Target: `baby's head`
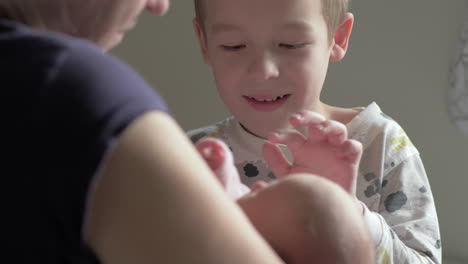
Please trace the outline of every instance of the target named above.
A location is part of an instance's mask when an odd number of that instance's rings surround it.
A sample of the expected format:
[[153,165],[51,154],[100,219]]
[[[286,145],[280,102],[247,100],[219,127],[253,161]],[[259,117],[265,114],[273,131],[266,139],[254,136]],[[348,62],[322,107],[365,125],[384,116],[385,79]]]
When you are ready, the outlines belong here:
[[289,127],[288,119],[291,114],[303,110],[321,111],[320,95],[330,61],[340,61],[346,52],[354,17],[347,10],[347,0],[195,0],[196,15],[194,25],[199,39],[204,60],[212,68],[220,97],[232,113],[249,132],[264,138],[272,131]]
[[255,227],[286,263],[297,264],[315,263],[366,264],[374,263],[374,247],[369,237],[365,223],[361,213],[363,208],[358,208],[352,197],[339,186],[321,177],[308,174],[297,174],[288,176],[270,184],[263,183],[250,193],[239,199],[238,203]]

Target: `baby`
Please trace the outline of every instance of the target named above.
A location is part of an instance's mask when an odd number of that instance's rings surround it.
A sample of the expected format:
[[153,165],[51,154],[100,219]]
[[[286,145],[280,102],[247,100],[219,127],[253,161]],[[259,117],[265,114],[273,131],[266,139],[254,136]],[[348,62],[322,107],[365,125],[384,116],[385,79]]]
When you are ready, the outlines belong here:
[[[315,124],[309,126],[310,135],[306,138],[292,131],[286,132],[280,135],[272,135],[271,140],[275,142],[279,141],[288,142],[290,147],[296,144],[292,154],[302,151],[314,152],[307,164],[319,164],[315,167],[302,167],[292,164],[278,180],[268,183],[261,181],[254,184],[251,189],[241,183],[239,175],[234,165],[231,151],[221,140],[213,138],[204,138],[197,143],[196,147],[218,178],[229,196],[236,201],[259,232],[286,263],[373,263],[373,245],[369,237],[362,216],[362,206],[345,189],[351,190],[355,184],[357,166],[362,150],[360,144],[346,138],[346,128],[339,126],[328,129],[323,129],[328,121],[312,113],[308,113],[306,120],[315,119]],[[272,142],[264,146],[264,154],[276,160],[277,148]],[[334,175],[333,179],[341,183],[341,187],[330,180],[308,173],[312,171],[322,172],[328,175]],[[290,121],[298,126],[301,122],[294,115]],[[339,179],[351,179],[345,181]]]

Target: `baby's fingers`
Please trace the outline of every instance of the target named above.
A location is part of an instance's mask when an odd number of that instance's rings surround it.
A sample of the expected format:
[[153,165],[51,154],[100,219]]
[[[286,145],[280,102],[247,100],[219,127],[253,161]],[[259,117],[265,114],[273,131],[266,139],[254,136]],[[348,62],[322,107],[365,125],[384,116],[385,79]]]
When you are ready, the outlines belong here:
[[356,140],[350,139],[351,140],[347,140],[341,145],[342,150],[341,154],[342,156],[345,160],[358,166],[362,155],[363,149],[362,143]]
[[229,154],[226,150],[225,145],[222,141],[212,138],[204,138],[197,142],[195,146],[198,151],[205,161],[213,171],[218,170],[222,166],[226,159],[226,155]]
[[289,120],[291,124],[295,127],[304,126],[317,125],[322,123],[327,120],[324,116],[315,112],[309,111],[303,111],[292,115]]
[[327,138],[329,143],[336,146],[342,144],[347,138],[347,129],[345,125],[339,122],[333,120],[329,120],[324,122],[322,131],[324,136]]
[[272,143],[277,144],[282,144],[288,146],[289,149],[294,152],[297,148],[298,149],[304,145],[306,141],[306,139],[301,133],[296,130],[290,130],[286,131],[278,132],[273,133],[268,136],[268,140]]
[[279,178],[286,176],[289,172],[291,166],[281,151],[278,146],[270,142],[266,142],[263,146],[262,150],[264,158],[268,165],[271,169],[275,176]]

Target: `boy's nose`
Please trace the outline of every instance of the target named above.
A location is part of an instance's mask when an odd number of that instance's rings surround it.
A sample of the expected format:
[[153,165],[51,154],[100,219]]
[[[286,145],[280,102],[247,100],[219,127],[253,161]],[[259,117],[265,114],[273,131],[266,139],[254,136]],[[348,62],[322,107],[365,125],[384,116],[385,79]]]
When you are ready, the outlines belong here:
[[267,53],[263,53],[256,56],[252,58],[250,65],[248,67],[248,72],[250,76],[256,80],[262,81],[277,78],[279,75],[279,69],[277,63],[273,57],[273,56]]
[[156,15],[164,15],[167,11],[169,8],[169,0],[147,0],[146,9],[150,12]]

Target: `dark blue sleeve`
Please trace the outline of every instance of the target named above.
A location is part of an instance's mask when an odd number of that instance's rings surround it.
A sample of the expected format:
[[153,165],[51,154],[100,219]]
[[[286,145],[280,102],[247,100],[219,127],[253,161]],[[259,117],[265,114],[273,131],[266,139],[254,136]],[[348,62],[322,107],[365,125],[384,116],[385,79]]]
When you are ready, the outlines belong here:
[[45,112],[40,115],[45,119],[40,123],[45,126],[39,130],[47,132],[43,135],[44,143],[40,148],[51,154],[43,164],[48,171],[47,204],[54,206],[49,210],[64,226],[63,232],[70,232],[67,237],[80,239],[87,194],[90,186],[102,160],[114,141],[133,121],[146,112],[154,110],[167,111],[166,107],[159,95],[137,74],[122,62],[94,48],[84,45],[63,51],[58,58],[57,67],[49,73],[48,88],[43,95]]
[[51,83],[51,102],[61,104],[63,109],[68,109],[70,115],[75,119],[82,121],[86,127],[77,127],[77,129],[95,129],[100,131],[98,137],[102,140],[106,141],[120,133],[130,122],[143,113],[150,110],[156,110],[167,111],[165,104],[158,94],[136,73],[125,64],[117,59],[95,49],[83,45],[84,48],[76,49],[76,48],[62,54],[62,65],[57,68],[57,72],[52,72],[50,77]]
[[2,181],[2,237],[5,242],[2,248],[2,259],[12,259],[12,263],[95,263],[95,258],[83,242],[82,235],[83,218],[89,187],[103,159],[115,141],[132,122],[148,111],[167,111],[162,99],[140,76],[119,60],[105,54],[92,43],[60,34],[37,31],[20,24],[0,19],[0,82],[2,86],[2,101],[0,105],[2,116],[2,165],[0,169],[0,177]]

